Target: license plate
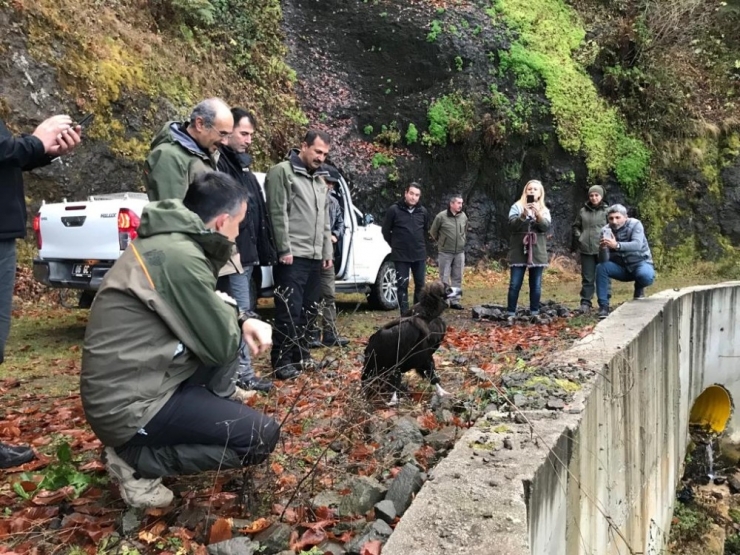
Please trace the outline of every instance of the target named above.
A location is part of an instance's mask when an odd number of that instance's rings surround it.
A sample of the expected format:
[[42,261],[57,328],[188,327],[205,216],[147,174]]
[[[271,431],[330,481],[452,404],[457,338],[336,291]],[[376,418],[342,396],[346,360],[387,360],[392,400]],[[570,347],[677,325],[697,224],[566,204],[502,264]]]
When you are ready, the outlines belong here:
[[73,277],[84,278],[90,278],[92,274],[92,266],[88,264],[76,264],[73,266],[72,273]]

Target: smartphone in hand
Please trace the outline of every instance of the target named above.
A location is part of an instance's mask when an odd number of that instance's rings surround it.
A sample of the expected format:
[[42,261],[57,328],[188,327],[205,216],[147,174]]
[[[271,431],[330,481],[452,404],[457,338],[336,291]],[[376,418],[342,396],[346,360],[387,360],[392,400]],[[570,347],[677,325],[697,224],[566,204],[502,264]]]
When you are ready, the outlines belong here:
[[93,122],[95,115],[94,113],[90,113],[86,115],[85,115],[80,121],[73,124],[73,128],[79,126],[83,128],[87,127],[88,126]]
[[535,199],[534,195],[527,195],[526,200],[527,204],[531,204],[535,203]]

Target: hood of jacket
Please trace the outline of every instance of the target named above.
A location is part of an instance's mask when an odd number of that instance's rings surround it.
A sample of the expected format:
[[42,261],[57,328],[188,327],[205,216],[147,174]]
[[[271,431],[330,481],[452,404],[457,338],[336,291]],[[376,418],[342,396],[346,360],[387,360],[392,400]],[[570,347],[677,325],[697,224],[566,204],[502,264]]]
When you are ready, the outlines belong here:
[[189,152],[206,160],[209,160],[209,156],[186,131],[187,123],[174,121],[168,121],[154,138],[151,143],[151,149],[166,143],[176,143]]
[[138,229],[138,235],[143,238],[164,234],[178,233],[188,235],[200,246],[216,272],[227,263],[234,251],[234,243],[222,234],[206,228],[199,216],[186,208],[180,200],[168,199],[147,204],[141,216],[141,222]]

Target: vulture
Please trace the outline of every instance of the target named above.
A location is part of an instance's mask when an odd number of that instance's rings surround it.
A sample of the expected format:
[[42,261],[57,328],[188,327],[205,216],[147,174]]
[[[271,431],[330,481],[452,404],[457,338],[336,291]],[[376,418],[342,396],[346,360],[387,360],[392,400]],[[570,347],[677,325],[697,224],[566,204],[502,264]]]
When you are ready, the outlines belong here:
[[364,353],[364,364],[362,376],[363,387],[367,393],[372,389],[393,394],[389,405],[398,404],[398,394],[402,389],[402,374],[413,369],[434,384],[439,396],[449,395],[439,384],[440,380],[436,372],[433,357],[444,338],[447,326],[441,315],[448,305],[447,300],[455,295],[455,290],[439,281],[428,283],[422,290],[419,302],[414,305],[402,316],[386,324],[370,337]]

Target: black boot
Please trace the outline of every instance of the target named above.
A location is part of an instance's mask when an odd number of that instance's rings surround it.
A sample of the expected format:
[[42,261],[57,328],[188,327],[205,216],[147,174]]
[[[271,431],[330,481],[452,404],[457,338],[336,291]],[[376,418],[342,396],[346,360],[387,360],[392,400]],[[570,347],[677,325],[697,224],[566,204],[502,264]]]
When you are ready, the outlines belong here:
[[325,330],[323,334],[322,344],[327,347],[344,347],[349,343],[349,339],[335,334],[334,330]]
[[0,444],[0,468],[9,468],[21,465],[34,459],[35,455],[32,449],[26,446],[13,446],[1,443]]
[[320,339],[320,334],[318,330],[313,331],[306,332],[306,345],[308,349],[313,349],[320,348],[324,346]]

